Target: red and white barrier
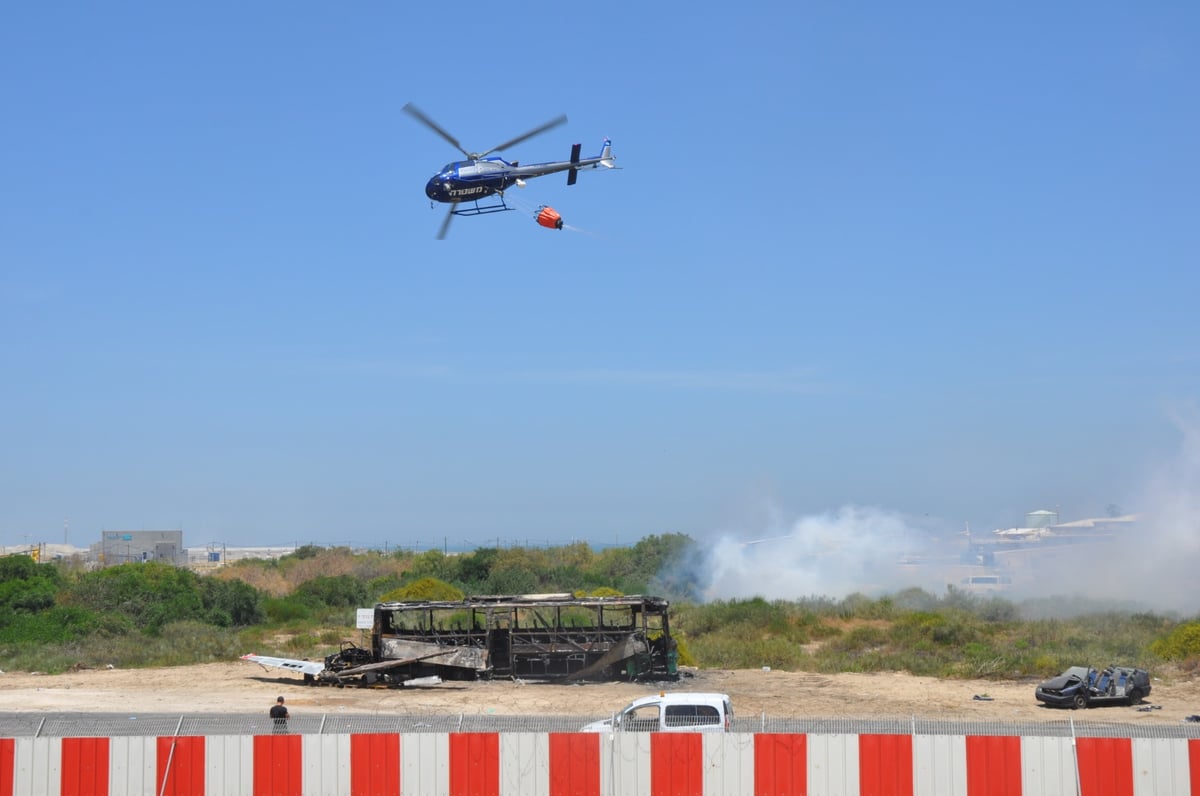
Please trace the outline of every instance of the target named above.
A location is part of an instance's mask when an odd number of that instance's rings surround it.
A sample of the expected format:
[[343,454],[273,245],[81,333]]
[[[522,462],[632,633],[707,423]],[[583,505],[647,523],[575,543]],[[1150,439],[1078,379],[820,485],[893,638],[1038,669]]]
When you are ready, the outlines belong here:
[[1200,796],[1200,739],[1086,738],[924,735],[641,733],[595,734],[559,733],[433,733],[429,734],[377,734],[0,739],[0,796],[117,796],[127,794],[158,796],[314,795],[319,796],[559,796],[795,796],[799,794],[889,794],[921,796]]

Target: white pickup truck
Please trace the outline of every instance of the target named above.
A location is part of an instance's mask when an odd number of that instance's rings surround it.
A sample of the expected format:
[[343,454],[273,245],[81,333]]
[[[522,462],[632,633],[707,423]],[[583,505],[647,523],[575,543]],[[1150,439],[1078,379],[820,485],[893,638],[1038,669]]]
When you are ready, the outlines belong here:
[[579,731],[585,732],[728,732],[733,718],[733,711],[729,695],[718,693],[660,693],[656,695],[646,696],[635,700],[609,719],[588,724]]

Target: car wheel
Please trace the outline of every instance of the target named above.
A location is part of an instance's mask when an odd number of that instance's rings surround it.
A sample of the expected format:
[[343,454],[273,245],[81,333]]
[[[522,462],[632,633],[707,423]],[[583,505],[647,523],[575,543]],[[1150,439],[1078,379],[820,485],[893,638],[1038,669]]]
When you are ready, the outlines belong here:
[[1143,700],[1143,696],[1141,690],[1135,686],[1127,693],[1129,705],[1134,705],[1138,704]]
[[1072,699],[1072,709],[1086,709],[1088,706],[1088,696],[1081,692],[1074,695]]

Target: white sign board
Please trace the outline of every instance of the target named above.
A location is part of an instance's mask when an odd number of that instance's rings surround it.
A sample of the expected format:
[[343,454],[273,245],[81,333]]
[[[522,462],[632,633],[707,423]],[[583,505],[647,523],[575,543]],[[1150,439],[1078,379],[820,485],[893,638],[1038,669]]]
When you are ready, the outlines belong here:
[[373,629],[374,612],[374,608],[359,608],[356,612],[356,625],[357,629]]

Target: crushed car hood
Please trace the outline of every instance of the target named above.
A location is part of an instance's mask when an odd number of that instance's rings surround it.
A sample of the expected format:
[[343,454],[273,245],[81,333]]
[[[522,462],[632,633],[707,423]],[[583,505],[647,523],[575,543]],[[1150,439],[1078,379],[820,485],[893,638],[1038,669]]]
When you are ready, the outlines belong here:
[[1055,690],[1060,690],[1074,684],[1082,682],[1079,678],[1073,675],[1067,676],[1061,675],[1042,682],[1040,687],[1044,689]]

